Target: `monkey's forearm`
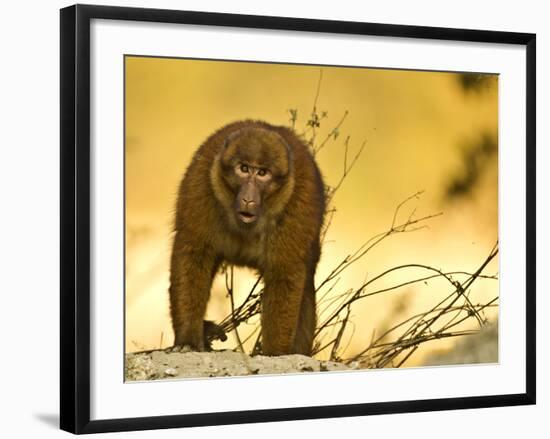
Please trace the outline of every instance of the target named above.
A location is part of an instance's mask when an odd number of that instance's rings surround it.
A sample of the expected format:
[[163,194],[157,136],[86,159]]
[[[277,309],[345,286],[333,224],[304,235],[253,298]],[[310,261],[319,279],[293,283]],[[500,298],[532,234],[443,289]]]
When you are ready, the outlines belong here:
[[297,272],[295,267],[291,277],[284,277],[266,275],[266,285],[262,301],[262,312],[261,316],[262,324],[262,350],[265,355],[278,355],[287,354],[292,352],[296,337],[300,312],[300,306],[304,292],[305,274],[300,271]]
[[188,345],[197,350],[204,350],[205,346],[203,321],[209,296],[212,279],[216,269],[216,261],[213,255],[207,251],[193,251],[191,246],[185,243],[180,236],[176,235],[171,264],[170,307],[175,338],[175,345]]

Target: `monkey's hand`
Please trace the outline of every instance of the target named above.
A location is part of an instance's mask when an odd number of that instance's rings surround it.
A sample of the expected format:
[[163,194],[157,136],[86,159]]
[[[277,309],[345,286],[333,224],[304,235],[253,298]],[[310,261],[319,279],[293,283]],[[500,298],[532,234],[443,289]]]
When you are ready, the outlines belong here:
[[211,342],[217,340],[221,340],[222,342],[227,340],[227,336],[225,332],[221,326],[211,321],[205,320],[204,323],[204,338],[207,350],[211,350]]

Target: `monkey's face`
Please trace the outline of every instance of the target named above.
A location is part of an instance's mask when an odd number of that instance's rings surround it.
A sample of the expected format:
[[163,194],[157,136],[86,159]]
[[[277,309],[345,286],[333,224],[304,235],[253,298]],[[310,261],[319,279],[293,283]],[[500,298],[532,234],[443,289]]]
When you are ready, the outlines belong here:
[[271,213],[270,203],[275,194],[281,189],[288,177],[289,169],[289,149],[285,142],[277,133],[262,129],[256,128],[238,131],[228,138],[221,157],[223,177],[233,196],[230,210],[237,223],[244,227],[253,227],[260,223],[265,216]]
[[246,224],[250,224],[255,223],[261,211],[262,199],[263,194],[269,186],[272,179],[272,171],[263,164],[253,163],[243,161],[234,165],[234,172],[239,182],[237,195],[235,201],[235,209],[238,219]]

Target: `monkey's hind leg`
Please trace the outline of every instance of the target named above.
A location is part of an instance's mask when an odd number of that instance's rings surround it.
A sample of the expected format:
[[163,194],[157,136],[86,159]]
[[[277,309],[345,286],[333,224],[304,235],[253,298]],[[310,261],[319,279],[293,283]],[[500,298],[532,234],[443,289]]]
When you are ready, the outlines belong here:
[[178,231],[175,238],[171,262],[170,287],[170,309],[175,337],[174,346],[188,346],[195,350],[202,351],[206,350],[204,318],[209,297],[212,280],[217,267],[215,258],[212,253],[204,249],[198,251],[191,245],[184,241]]

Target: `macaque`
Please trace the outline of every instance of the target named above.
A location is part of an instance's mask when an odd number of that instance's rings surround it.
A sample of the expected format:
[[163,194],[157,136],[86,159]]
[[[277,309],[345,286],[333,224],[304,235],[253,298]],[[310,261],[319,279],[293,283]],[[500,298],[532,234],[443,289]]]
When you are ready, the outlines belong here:
[[205,338],[209,331],[216,331],[215,324],[204,320],[213,279],[222,262],[255,269],[263,278],[264,290],[261,302],[261,348],[264,355],[302,354],[311,355],[316,319],[314,276],[320,256],[320,235],[325,209],[324,184],[319,170],[307,144],[289,128],[248,120],[229,124],[215,132],[197,150],[180,184],[177,202],[170,277],[170,307],[176,346],[187,346],[202,352],[209,347]]

